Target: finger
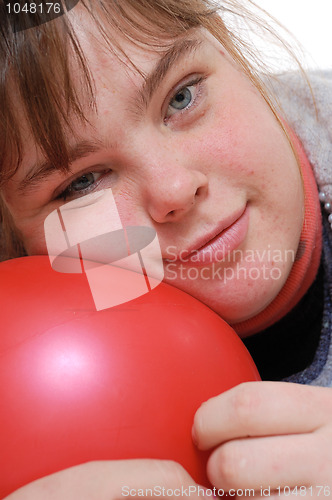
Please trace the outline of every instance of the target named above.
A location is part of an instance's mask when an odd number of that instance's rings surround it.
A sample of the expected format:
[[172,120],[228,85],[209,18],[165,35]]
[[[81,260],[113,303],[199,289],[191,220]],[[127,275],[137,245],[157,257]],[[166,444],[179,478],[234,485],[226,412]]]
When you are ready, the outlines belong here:
[[39,500],[72,500],[76,499],[85,500],[123,500],[143,496],[148,498],[161,497],[177,500],[184,490],[188,494],[184,496],[189,496],[195,500],[199,498],[199,488],[181,465],[168,460],[135,460],[91,462],[64,470],[36,481],[8,496],[7,500],[24,500],[28,499]]
[[324,433],[315,433],[245,439],[230,441],[217,448],[210,456],[207,467],[208,478],[214,486],[228,490],[242,488],[257,490],[264,488],[274,489],[285,486],[326,484],[326,480],[331,476],[326,470],[327,464],[332,464],[332,451],[330,446],[331,436],[331,431],[329,437]]
[[242,437],[310,432],[327,423],[332,413],[332,388],[313,387],[281,382],[250,382],[241,384],[206,402],[198,409],[195,415],[193,429],[193,438],[199,449],[207,449],[229,440]]

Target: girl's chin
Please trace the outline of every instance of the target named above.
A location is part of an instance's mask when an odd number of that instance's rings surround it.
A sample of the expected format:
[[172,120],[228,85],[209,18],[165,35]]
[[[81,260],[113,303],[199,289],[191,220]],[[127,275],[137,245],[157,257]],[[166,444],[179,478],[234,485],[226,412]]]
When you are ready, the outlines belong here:
[[165,280],[169,285],[174,286],[191,295],[205,304],[231,325],[251,319],[263,311],[274,299],[278,294],[283,285],[283,279],[279,282],[273,281],[255,281],[230,282],[221,286],[216,283],[209,287],[207,282],[191,283],[180,281]]

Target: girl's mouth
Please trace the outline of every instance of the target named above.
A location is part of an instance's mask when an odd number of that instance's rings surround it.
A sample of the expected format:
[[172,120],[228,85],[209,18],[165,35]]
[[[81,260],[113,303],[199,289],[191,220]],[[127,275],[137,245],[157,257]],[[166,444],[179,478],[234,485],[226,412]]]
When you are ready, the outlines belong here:
[[222,262],[225,260],[226,256],[240,246],[247,234],[249,222],[249,209],[247,205],[228,218],[223,220],[216,229],[209,234],[202,237],[193,244],[190,249],[181,251],[173,262],[182,263],[188,263],[200,266],[206,264]]

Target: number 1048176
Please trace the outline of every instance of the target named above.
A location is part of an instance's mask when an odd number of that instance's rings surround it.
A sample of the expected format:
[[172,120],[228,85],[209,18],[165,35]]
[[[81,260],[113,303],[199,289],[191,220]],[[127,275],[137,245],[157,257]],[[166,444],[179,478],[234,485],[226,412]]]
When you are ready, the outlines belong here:
[[48,2],[38,3],[26,3],[22,4],[17,2],[15,3],[11,2],[11,3],[6,4],[6,7],[8,14],[37,14],[35,13],[42,14],[61,14],[61,4],[59,3]]
[[330,486],[316,485],[318,486],[298,486],[292,487],[286,486],[280,487],[280,486],[276,488],[277,494],[280,496],[298,496],[303,497],[307,496],[316,497],[327,497],[331,495]]

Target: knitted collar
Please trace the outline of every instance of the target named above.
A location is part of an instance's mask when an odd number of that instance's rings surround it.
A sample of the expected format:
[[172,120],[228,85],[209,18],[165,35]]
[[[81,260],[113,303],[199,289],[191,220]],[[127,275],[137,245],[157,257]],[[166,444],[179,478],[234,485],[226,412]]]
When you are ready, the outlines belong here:
[[322,223],[318,191],[314,175],[310,164],[299,140],[295,135],[291,133],[291,139],[297,153],[302,174],[305,197],[305,209],[303,226],[296,258],[286,282],[282,289],[273,301],[262,311],[254,317],[242,322],[231,325],[242,338],[265,329],[275,323],[287,314],[301,299],[307,291],[313,282],[318,271],[322,248]]

